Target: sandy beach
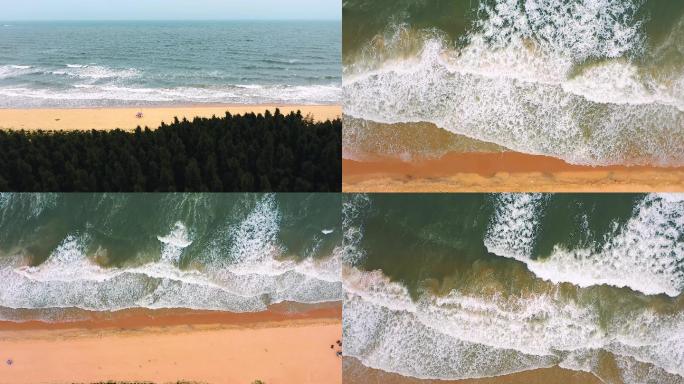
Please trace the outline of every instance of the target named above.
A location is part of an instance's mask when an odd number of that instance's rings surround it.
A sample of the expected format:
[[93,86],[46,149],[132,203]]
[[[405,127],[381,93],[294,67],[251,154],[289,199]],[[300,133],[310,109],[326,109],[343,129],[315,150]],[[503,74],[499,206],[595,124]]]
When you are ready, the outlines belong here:
[[396,160],[388,160],[369,162],[359,162],[347,159],[343,160],[343,192],[649,192],[653,191],[666,192],[684,192],[684,168],[633,167],[619,166],[601,167],[579,166],[568,164],[556,158],[510,152],[496,153],[451,153],[438,159],[409,163]]
[[354,358],[344,357],[344,372],[345,384],[362,384],[371,383],[394,384],[547,384],[552,383],[575,384],[602,384],[601,380],[589,373],[564,369],[559,367],[543,368],[495,377],[463,380],[425,380],[402,376],[398,374],[385,372],[381,370],[374,369],[363,366],[359,361]]
[[[242,114],[251,112],[264,113],[266,109],[273,111],[278,107],[284,114],[299,110],[305,115],[310,114],[317,120],[323,121],[341,116],[341,107],[328,105],[213,105],[209,106],[144,107],[55,109],[0,109],[0,129],[51,130],[89,130],[94,129],[103,130],[120,128],[126,130],[132,130],[139,126],[143,127],[156,128],[163,122],[169,123],[173,121],[174,117],[191,119],[195,117],[223,116],[227,111],[233,114]],[[135,117],[138,112],[142,112],[143,118]]]
[[259,379],[266,383],[341,383],[341,359],[334,354],[339,348],[335,342],[341,339],[341,308],[339,304],[300,312],[275,310],[259,313],[238,314],[203,311],[175,310],[152,311],[148,310],[123,311],[82,321],[67,323],[47,323],[36,321],[21,323],[0,322],[0,383],[90,383],[104,381],[142,381],[159,383],[174,382],[180,380],[204,383],[251,383]]

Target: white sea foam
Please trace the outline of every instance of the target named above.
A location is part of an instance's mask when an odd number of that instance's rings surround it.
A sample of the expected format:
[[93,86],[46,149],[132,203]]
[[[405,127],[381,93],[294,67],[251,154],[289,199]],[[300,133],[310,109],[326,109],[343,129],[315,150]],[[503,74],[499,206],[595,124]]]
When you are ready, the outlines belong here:
[[138,69],[132,68],[116,69],[104,66],[92,65],[81,65],[67,64],[65,69],[47,71],[47,73],[54,75],[64,75],[78,78],[95,80],[110,79],[123,79],[137,77],[141,74]]
[[684,334],[684,316],[680,314],[659,314],[645,307],[628,309],[608,316],[601,312],[600,306],[589,305],[581,297],[574,299],[561,295],[557,287],[545,292],[531,292],[527,295],[507,297],[496,295],[471,296],[454,291],[440,298],[424,292],[418,299],[412,299],[401,284],[391,282],[380,272],[362,272],[354,268],[345,268],[343,279],[346,294],[343,323],[346,355],[357,358],[366,366],[424,379],[457,379],[494,376],[526,370],[557,365],[572,369],[590,371],[601,377],[606,375],[596,363],[602,351],[606,351],[649,370],[625,372],[625,383],[643,383],[648,377],[680,383],[684,380],[682,341]]
[[342,293],[339,272],[339,250],[326,259],[305,259],[299,262],[284,258],[276,251],[282,248],[276,238],[280,216],[279,209],[272,195],[265,195],[234,230],[233,246],[228,254],[192,268],[182,269],[178,265],[183,252],[192,242],[192,229],[178,221],[167,235],[157,236],[161,247],[159,260],[144,264],[105,268],[99,266],[87,252],[89,241],[88,235],[71,234],[56,248],[45,262],[35,267],[8,265],[0,266],[0,307],[43,309],[72,307],[98,311],[107,311],[138,307],[151,308],[182,308],[223,310],[235,312],[258,311],[266,309],[268,305],[285,301],[308,303],[317,303],[341,300]]
[[173,230],[166,236],[157,236],[158,240],[162,243],[161,254],[161,260],[167,262],[177,265],[180,260],[183,250],[191,244],[192,244],[187,228],[182,222],[177,222],[174,226]]
[[332,104],[339,103],[341,96],[341,88],[336,84],[324,85],[300,86],[275,85],[271,86],[232,86],[201,88],[184,87],[170,88],[150,88],[109,85],[77,84],[71,88],[62,90],[54,89],[18,87],[10,86],[0,87],[0,106],[6,107],[29,106],[62,106],[125,105],[135,103],[223,103],[246,104],[273,103],[304,104]]
[[[605,351],[615,356],[623,383],[640,384],[647,382],[684,383],[684,313],[654,305],[630,292],[622,299],[630,304],[619,305],[612,296],[600,297],[604,291],[576,288],[571,294],[566,287],[544,283],[514,294],[484,290],[480,293],[465,293],[453,290],[441,297],[422,289],[415,298],[402,283],[390,281],[381,271],[364,271],[352,266],[364,258],[362,216],[370,203],[364,194],[357,199],[349,198],[345,203],[345,248],[348,253],[342,275],[345,293],[343,327],[346,356],[355,357],[366,366],[422,379],[457,379],[489,377],[556,365],[569,369],[590,372],[611,383],[615,372],[605,370]],[[490,249],[503,250],[527,255],[533,250],[538,226],[548,199],[541,194],[502,194],[486,240]],[[628,237],[618,233],[612,244],[625,245],[639,241],[642,234],[647,240],[668,239],[651,245],[662,250],[673,249],[672,240],[682,235],[666,228],[676,228],[683,212],[681,195],[649,195],[635,211],[636,216],[624,228],[653,228],[645,232],[631,233]],[[642,271],[663,263],[650,263],[646,262],[638,267]],[[585,273],[592,276],[594,265],[584,265]],[[621,272],[634,267],[629,261],[635,250]],[[487,277],[483,275],[480,281],[485,286]],[[618,251],[610,257],[619,258]],[[644,244],[640,250],[650,247]]]
[[[525,64],[504,69],[501,74],[484,76],[481,72],[487,71],[487,64],[480,64],[481,68],[464,70],[443,56],[441,42],[427,42],[419,63],[408,61],[392,64],[372,72],[346,78],[344,84],[345,113],[352,116],[384,123],[429,122],[458,134],[499,145],[522,152],[554,156],[572,163],[597,165],[620,164],[684,165],[684,143],[679,132],[684,125],[684,100],[674,100],[670,94],[658,94],[647,91],[645,86],[624,86],[624,75],[618,72],[612,74],[609,69],[598,69],[561,83],[547,83],[563,69],[551,63],[547,72],[539,72]],[[595,73],[620,77],[596,86],[592,83]],[[502,63],[512,63],[507,58],[501,58]],[[519,70],[524,66],[532,73]],[[614,89],[619,89],[621,93],[610,93]],[[529,81],[528,76],[540,79]]]
[[582,0],[561,2],[554,0],[527,0],[523,3],[516,0],[499,0],[492,4],[483,3],[479,8],[478,35],[486,39],[491,46],[498,48],[527,39],[534,39],[535,45],[542,51],[559,53],[579,62],[591,57],[619,57],[629,52],[641,49],[644,39],[639,30],[641,22],[633,17],[642,2],[638,0]]
[[544,206],[545,195],[541,194],[497,194],[496,214],[490,225],[485,243],[489,251],[504,256],[512,254],[532,255],[537,232]]
[[342,209],[343,243],[343,263],[350,265],[355,265],[364,258],[365,252],[360,245],[364,235],[363,221],[365,212],[369,209],[371,201],[367,194],[352,194],[345,196]]
[[[596,103],[626,104],[634,106],[660,104],[676,108],[680,111],[684,111],[684,98],[675,96],[673,87],[669,87],[664,84],[660,84],[647,76],[641,73],[636,65],[624,61],[612,61],[588,67],[581,73],[562,82],[561,87],[566,93],[581,96],[590,101]],[[679,81],[684,80],[683,76]]]
[[276,240],[279,230],[281,218],[274,195],[267,195],[257,203],[255,208],[238,227],[231,230],[232,244],[230,252],[234,262],[238,264],[247,265],[260,264],[268,260],[271,260],[282,252],[282,248],[277,244]]
[[532,247],[536,239],[538,221],[542,211],[543,196],[539,195],[512,194],[499,196],[496,214],[492,220],[484,243],[490,252],[524,262],[531,271],[540,278],[554,282],[569,282],[582,287],[603,284],[630,288],[648,294],[665,294],[678,297],[684,290],[684,205],[684,196],[663,194],[649,195],[635,208],[633,217],[620,228],[616,228],[597,251],[593,247],[568,249],[557,245],[549,256],[538,259],[533,258]]
[[[351,116],[384,123],[429,122],[460,135],[500,145],[521,152],[554,156],[572,163],[597,165],[618,164],[684,165],[684,140],[680,139],[684,122],[684,95],[675,89],[684,79],[680,72],[663,79],[639,68],[628,57],[644,50],[639,21],[632,18],[640,2],[615,0],[586,0],[560,3],[548,0],[528,0],[523,8],[518,0],[498,0],[495,6],[481,8],[482,19],[464,47],[455,51],[443,39],[432,34],[420,36],[422,48],[410,58],[379,56],[387,60],[369,70],[355,63],[343,82],[345,113]],[[399,30],[400,37],[386,39],[417,38]],[[410,43],[391,43],[400,51]],[[586,59],[602,59],[591,66],[585,63]],[[366,54],[360,60],[374,55]]]
[[13,78],[28,74],[34,72],[33,66],[23,65],[0,65],[0,79],[6,79]]
[[9,203],[13,195],[11,192],[0,192],[0,209],[4,209]]

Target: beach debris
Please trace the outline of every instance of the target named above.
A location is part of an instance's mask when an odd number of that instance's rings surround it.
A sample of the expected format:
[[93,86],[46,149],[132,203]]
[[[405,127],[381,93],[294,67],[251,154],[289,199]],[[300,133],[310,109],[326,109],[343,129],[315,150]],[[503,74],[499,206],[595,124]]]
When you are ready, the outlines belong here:
[[138,112],[137,114],[136,112],[136,118],[137,118],[139,119],[143,117],[143,113],[142,112]]
[[13,363],[13,359],[7,359],[6,362],[7,365],[9,366],[13,365],[14,361]]
[[328,235],[334,232],[334,230],[332,229],[324,229],[321,231],[324,235]]

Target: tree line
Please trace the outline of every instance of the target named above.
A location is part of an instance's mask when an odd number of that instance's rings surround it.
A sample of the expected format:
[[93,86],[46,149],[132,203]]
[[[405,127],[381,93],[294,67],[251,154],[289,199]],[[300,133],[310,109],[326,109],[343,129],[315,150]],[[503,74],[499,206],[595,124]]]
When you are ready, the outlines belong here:
[[155,130],[139,127],[133,131],[116,130],[66,131],[30,131],[0,130],[0,191],[84,192],[227,192],[290,191],[339,192],[341,188],[341,119],[316,122],[298,112],[284,115],[277,109],[274,113],[234,115],[226,112],[225,117],[195,118],[191,121],[174,119],[172,124],[163,124]]

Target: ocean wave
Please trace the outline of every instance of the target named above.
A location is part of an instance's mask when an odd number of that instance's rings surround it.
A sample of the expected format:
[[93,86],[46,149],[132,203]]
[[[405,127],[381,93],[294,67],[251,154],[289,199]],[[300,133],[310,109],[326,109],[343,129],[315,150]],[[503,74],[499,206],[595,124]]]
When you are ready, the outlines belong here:
[[13,78],[28,74],[34,71],[32,66],[26,65],[2,65],[0,68],[0,79],[6,79]]
[[0,79],[16,78],[27,75],[38,74],[52,76],[65,76],[92,81],[109,80],[119,80],[132,78],[140,76],[141,72],[134,68],[116,69],[105,66],[91,65],[66,64],[63,68],[58,69],[29,65],[4,65],[0,66]]
[[[638,197],[633,207],[629,205],[630,215],[622,220],[617,216],[606,218],[597,218],[598,213],[578,202],[564,203],[562,209],[569,212],[580,207],[580,211],[568,228],[555,220],[564,220],[563,215],[550,217],[558,213],[553,194],[517,194],[493,194],[487,205],[492,204],[493,215],[485,218],[483,230],[474,234],[473,244],[482,244],[487,251],[495,256],[513,259],[524,263],[525,267],[538,278],[555,284],[566,283],[583,288],[604,285],[620,288],[628,288],[646,295],[664,295],[676,297],[684,293],[684,196],[679,194],[651,194]],[[366,215],[373,210],[372,201],[367,195],[360,194],[346,199],[343,208],[345,263],[354,266],[363,265],[368,253],[362,245]],[[562,226],[563,236],[555,239],[545,248],[538,245],[542,242],[548,242],[548,235],[554,225]],[[591,228],[595,219],[608,220],[603,229]],[[438,243],[441,235],[436,235]]]
[[167,236],[158,236],[157,239],[162,243],[161,260],[170,263],[177,265],[180,261],[180,257],[182,254],[183,250],[193,243],[190,237],[187,227],[181,222],[176,222],[173,229]]
[[592,165],[635,164],[674,166],[684,164],[684,141],[677,139],[684,124],[684,77],[679,69],[664,65],[656,68],[647,67],[630,57],[644,54],[644,38],[641,34],[642,21],[634,19],[640,2],[614,0],[557,2],[542,0],[526,1],[524,9],[519,1],[497,0],[494,6],[482,5],[479,14],[481,18],[469,33],[465,45],[455,47],[436,31],[413,31],[406,25],[393,26],[379,42],[374,41],[345,67],[344,91],[345,113],[354,117],[385,123],[410,123],[429,122],[454,133],[497,144],[517,151],[558,157],[571,163]]
[[166,234],[158,235],[159,255],[155,260],[117,267],[104,268],[95,261],[106,256],[99,253],[88,255],[86,251],[91,239],[87,233],[70,233],[44,262],[36,266],[25,266],[21,258],[6,258],[6,264],[0,267],[0,307],[18,309],[40,309],[73,308],[96,311],[111,311],[132,308],[181,308],[247,312],[262,311],[272,304],[283,302],[320,303],[342,300],[342,293],[339,272],[339,248],[330,256],[322,259],[310,257],[297,261],[275,251],[282,249],[274,235],[278,233],[280,212],[273,195],[267,195],[260,199],[244,221],[223,235],[231,238],[232,246],[228,255],[214,249],[207,250],[208,257],[187,267],[181,267],[185,253],[192,243],[192,230],[179,221]]
[[84,79],[94,80],[113,79],[126,79],[140,76],[140,71],[134,68],[116,69],[105,66],[91,65],[85,65],[67,64],[66,69],[52,70],[47,71],[44,73],[61,76],[66,76]]
[[[432,41],[427,43],[419,59],[394,62],[379,70],[344,78],[345,114],[382,123],[429,122],[454,133],[526,153],[554,156],[571,163],[592,165],[637,164],[671,166],[684,165],[684,142],[678,132],[684,124],[684,99],[674,100],[669,95],[649,93],[645,86],[627,85],[631,80],[619,72],[602,69],[588,70],[588,74],[577,76],[563,83],[553,83],[551,78],[563,70],[551,62],[546,72],[538,72],[526,64],[527,74],[505,57],[500,59],[505,65],[501,74],[494,75],[484,62],[479,67],[464,70],[444,55],[442,42]],[[596,76],[616,76],[615,82],[605,82],[597,87],[593,82]],[[605,91],[620,88],[622,95]],[[571,92],[587,92],[581,96]],[[530,81],[526,76],[537,78]]]
[[[647,195],[635,206],[632,218],[607,233],[603,248],[591,254],[584,250],[570,250],[560,258],[558,246],[548,258],[533,260],[540,222],[552,197],[547,194],[498,194],[492,201],[496,207],[484,239],[487,250],[501,256],[513,254],[525,264],[514,265],[500,276],[487,261],[467,263],[467,274],[462,271],[455,276],[457,288],[447,289],[448,283],[434,285],[431,281],[421,283],[413,293],[401,279],[391,279],[380,270],[362,270],[366,253],[362,245],[364,238],[364,215],[373,209],[371,199],[365,194],[347,198],[343,211],[346,255],[343,263],[342,280],[345,293],[343,325],[345,355],[356,358],[365,366],[414,378],[449,380],[490,377],[554,366],[591,373],[608,383],[640,384],[645,382],[684,383],[684,314],[681,310],[681,300],[662,295],[646,296],[636,290],[681,296],[683,278],[681,266],[684,201],[679,195]],[[635,290],[616,289],[626,285]],[[552,279],[545,276],[546,271],[554,274]]]
[[401,284],[389,281],[381,272],[363,272],[353,268],[345,268],[343,279],[346,294],[343,323],[345,355],[357,358],[366,366],[422,379],[459,379],[489,377],[556,365],[570,369],[588,371],[609,382],[615,373],[601,364],[609,353],[622,369],[618,374],[624,383],[643,383],[647,379],[663,382],[683,382],[684,320],[683,314],[658,312],[651,308],[634,306],[620,309],[608,316],[597,303],[596,291],[578,291],[576,295],[565,295],[556,287],[519,296],[506,297],[482,291],[481,295],[464,294],[454,290],[441,297],[425,292],[417,299],[412,298]]
[[604,284],[620,287],[626,287],[651,295],[663,293],[674,297],[684,292],[684,202],[684,196],[660,194],[646,196],[634,210],[633,217],[622,226],[615,225],[605,242],[599,248],[595,246],[572,248],[556,245],[550,255],[534,259],[533,247],[536,240],[540,217],[543,213],[545,195],[507,194],[498,196],[496,212],[484,242],[489,252],[521,261],[538,277],[555,283],[568,282],[581,287]]
[[346,195],[343,203],[342,210],[343,242],[342,259],[345,264],[352,265],[356,265],[365,257],[365,251],[360,245],[364,235],[364,226],[363,221],[371,203],[369,196],[364,194],[353,194]]
[[592,58],[609,58],[620,57],[628,53],[642,51],[645,38],[641,33],[642,20],[636,17],[643,0],[579,0],[575,1],[529,0],[522,2],[515,0],[498,0],[493,3],[484,2],[480,4],[475,30],[477,34],[472,39],[483,38],[492,48],[500,48],[532,39],[539,50],[558,53],[577,62]]
[[186,103],[217,103],[240,104],[277,103],[300,104],[338,104],[341,96],[341,88],[336,84],[324,85],[300,86],[276,85],[272,86],[262,85],[234,85],[221,87],[199,88],[186,87],[168,88],[152,88],[81,84],[65,90],[16,87],[0,87],[0,96],[4,96],[0,103],[1,107],[20,107],[24,106],[41,107],[65,107],[143,104]]

